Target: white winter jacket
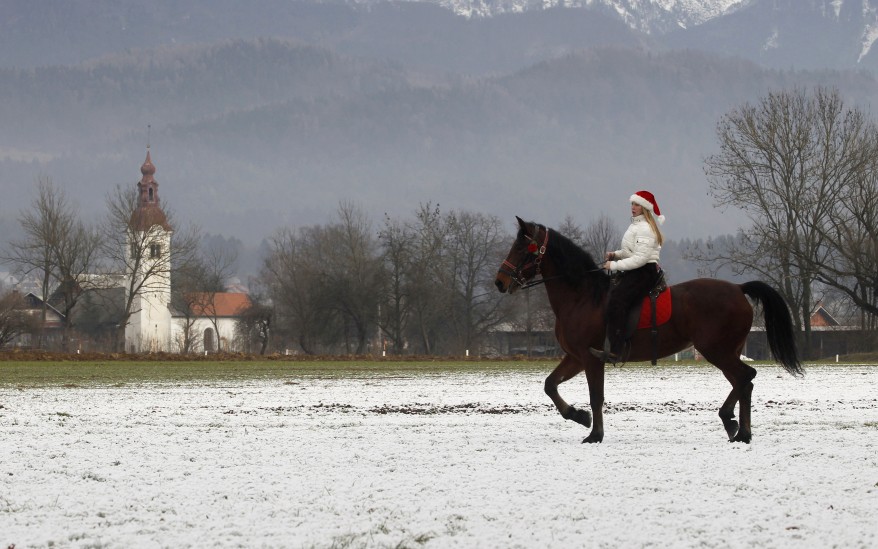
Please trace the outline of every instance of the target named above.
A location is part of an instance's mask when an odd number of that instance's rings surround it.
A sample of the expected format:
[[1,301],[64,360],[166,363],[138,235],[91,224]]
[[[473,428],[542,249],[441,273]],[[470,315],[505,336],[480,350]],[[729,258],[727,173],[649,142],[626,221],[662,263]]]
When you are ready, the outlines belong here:
[[649,263],[658,263],[661,247],[658,243],[656,235],[643,215],[632,218],[631,224],[624,234],[621,249],[614,252],[614,260],[610,262],[610,271],[629,271],[643,266]]

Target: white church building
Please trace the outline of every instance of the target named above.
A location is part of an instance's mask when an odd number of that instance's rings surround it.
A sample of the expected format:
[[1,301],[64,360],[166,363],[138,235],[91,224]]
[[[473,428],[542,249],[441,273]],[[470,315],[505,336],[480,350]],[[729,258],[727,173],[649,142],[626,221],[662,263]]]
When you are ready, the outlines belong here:
[[[132,311],[125,329],[125,349],[131,353],[162,352],[181,352],[182,330],[188,330],[195,345],[190,345],[190,351],[234,351],[235,330],[238,315],[251,304],[246,294],[209,293],[209,302],[200,299],[201,307],[185,316],[173,310],[171,297],[172,293],[169,263],[173,231],[161,206],[158,189],[159,185],[154,176],[156,170],[147,147],[146,159],[141,168],[142,179],[137,183],[137,204],[130,221],[128,254],[129,277],[134,277],[133,281],[129,279],[127,287],[141,287],[134,297]],[[130,254],[140,254],[138,259]]]

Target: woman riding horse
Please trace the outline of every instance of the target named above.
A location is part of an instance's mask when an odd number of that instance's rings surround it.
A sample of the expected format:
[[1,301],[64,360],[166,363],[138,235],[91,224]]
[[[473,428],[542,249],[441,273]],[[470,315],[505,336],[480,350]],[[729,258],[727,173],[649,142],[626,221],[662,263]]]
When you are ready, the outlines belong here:
[[[545,391],[563,417],[592,428],[583,442],[602,442],[604,435],[603,411],[605,363],[590,353],[589,348],[600,346],[605,336],[604,315],[610,283],[608,274],[597,265],[591,255],[565,237],[540,224],[526,222],[518,218],[518,234],[495,279],[498,291],[511,293],[534,284],[533,279],[541,275],[556,319],[555,336],[565,353],[560,363],[545,380]],[[786,303],[778,292],[763,282],[751,281],[740,285],[713,279],[698,279],[671,286],[672,313],[666,322],[656,328],[658,338],[654,348],[651,330],[637,330],[630,341],[629,359],[635,361],[649,360],[655,351],[660,358],[693,347],[723,373],[733,388],[718,411],[729,441],[751,442],[751,398],[756,370],[740,360],[741,354],[753,321],[753,309],[747,297],[761,303],[768,343],[772,354],[785,370],[793,375],[803,375],[797,354],[791,316]],[[591,413],[568,404],[559,394],[558,385],[585,371],[589,389]],[[735,420],[735,406],[739,406],[739,421]]]

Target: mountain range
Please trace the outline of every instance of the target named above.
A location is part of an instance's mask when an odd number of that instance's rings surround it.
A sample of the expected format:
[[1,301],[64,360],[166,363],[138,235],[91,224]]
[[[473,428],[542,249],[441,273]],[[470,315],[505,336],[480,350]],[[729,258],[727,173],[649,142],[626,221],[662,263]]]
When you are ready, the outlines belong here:
[[848,103],[866,108],[878,98],[878,53],[870,49],[876,11],[870,1],[770,0],[581,0],[577,3],[455,1],[386,3],[297,2],[268,0],[246,5],[230,0],[96,0],[88,2],[5,0],[0,19],[0,233],[13,234],[18,210],[27,206],[34,179],[46,175],[69,190],[85,212],[97,219],[104,196],[117,185],[135,185],[148,141],[163,201],[181,218],[196,222],[208,231],[256,243],[281,227],[328,222],[341,199],[355,202],[379,223],[385,213],[406,217],[426,202],[498,215],[512,226],[514,214],[555,226],[568,214],[584,225],[603,212],[625,219],[629,193],[647,187],[659,197],[670,238],[695,238],[733,232],[746,221],[739,213],[713,209],[702,167],[704,158],[716,150],[715,124],[726,112],[776,89],[836,86]]

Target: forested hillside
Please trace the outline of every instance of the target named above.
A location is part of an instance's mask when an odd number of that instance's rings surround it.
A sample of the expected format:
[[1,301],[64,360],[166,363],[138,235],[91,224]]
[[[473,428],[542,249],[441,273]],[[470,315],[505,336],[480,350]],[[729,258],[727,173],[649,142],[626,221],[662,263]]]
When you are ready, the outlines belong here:
[[117,184],[130,185],[137,181],[150,125],[153,156],[165,203],[183,217],[198,221],[206,230],[257,242],[283,225],[323,222],[341,199],[352,199],[372,215],[411,213],[419,203],[433,201],[446,207],[478,210],[510,219],[514,214],[555,224],[567,214],[586,221],[603,212],[624,210],[624,201],[633,187],[650,187],[667,202],[674,219],[670,236],[700,237],[734,230],[741,219],[712,212],[702,171],[702,158],[714,148],[714,126],[723,113],[772,89],[823,84],[839,87],[850,101],[868,105],[878,94],[874,78],[866,73],[769,71],[747,62],[691,52],[655,54],[627,49],[603,48],[568,54],[509,74],[477,78],[415,71],[390,62],[338,54],[326,49],[281,40],[263,39],[122,54],[75,66],[0,70],[0,118],[0,182],[7,198],[1,207],[6,218],[27,202],[26,188],[41,173],[72,189],[87,209],[99,214],[103,196]]

